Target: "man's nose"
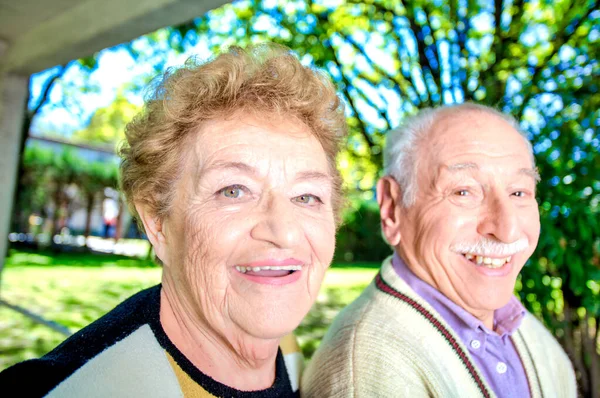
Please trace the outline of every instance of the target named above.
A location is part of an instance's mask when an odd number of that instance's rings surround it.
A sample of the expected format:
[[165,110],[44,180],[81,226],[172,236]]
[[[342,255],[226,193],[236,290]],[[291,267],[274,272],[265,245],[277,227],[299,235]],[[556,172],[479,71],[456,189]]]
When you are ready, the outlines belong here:
[[288,198],[281,195],[273,194],[262,204],[258,220],[252,229],[251,235],[254,239],[269,242],[274,246],[280,248],[290,248],[297,244],[301,238],[302,233],[297,218],[293,203]]
[[497,240],[506,243],[513,243],[521,237],[521,231],[520,222],[516,206],[508,195],[504,194],[499,194],[487,199],[488,203],[486,204],[486,208],[481,215],[478,227],[478,232],[482,235],[495,238]]

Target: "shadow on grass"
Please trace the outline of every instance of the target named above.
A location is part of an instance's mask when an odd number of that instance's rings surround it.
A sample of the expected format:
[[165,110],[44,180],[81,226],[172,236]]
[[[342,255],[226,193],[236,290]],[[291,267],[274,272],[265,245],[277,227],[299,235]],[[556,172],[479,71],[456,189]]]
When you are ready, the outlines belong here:
[[369,269],[379,269],[381,266],[381,262],[359,262],[347,263],[341,262],[337,262],[332,264],[331,268],[340,269],[364,268]]
[[[160,272],[149,268],[156,267],[151,261],[109,254],[60,253],[11,250],[7,263],[9,269],[4,282],[3,294],[8,301],[12,300],[35,312],[68,328],[74,332],[105,314],[129,296],[158,282]],[[330,285],[324,284],[315,304],[295,332],[306,359],[311,358],[338,312],[355,299],[371,281],[374,273],[363,268],[378,269],[380,263],[334,264],[337,269],[329,280]],[[0,307],[0,369],[26,359],[43,355],[63,340],[64,336],[43,326],[34,323],[20,314]],[[89,270],[54,272],[53,266],[80,267],[85,267]],[[136,270],[118,270],[126,267],[147,268]],[[13,271],[12,279],[7,276]],[[39,269],[34,267],[43,267],[47,269]]]
[[310,359],[316,350],[335,317],[342,309],[353,301],[363,290],[366,286],[354,286],[350,289],[332,288],[328,288],[321,292],[318,299],[299,327],[293,332],[297,337],[304,356],[306,360]]
[[7,267],[16,266],[46,266],[50,267],[57,266],[90,267],[108,267],[106,266],[129,267],[157,267],[156,263],[150,260],[122,255],[96,252],[61,252],[57,253],[51,250],[16,249],[10,249],[5,264]]

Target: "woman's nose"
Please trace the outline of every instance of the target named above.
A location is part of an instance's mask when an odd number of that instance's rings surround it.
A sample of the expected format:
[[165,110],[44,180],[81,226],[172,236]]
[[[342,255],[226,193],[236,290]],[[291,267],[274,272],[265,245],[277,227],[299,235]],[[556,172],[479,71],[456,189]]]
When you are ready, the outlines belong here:
[[299,242],[301,235],[300,225],[297,218],[298,214],[295,210],[293,203],[288,198],[272,195],[261,208],[261,214],[252,230],[251,235],[254,239],[268,242],[279,248],[290,248]]

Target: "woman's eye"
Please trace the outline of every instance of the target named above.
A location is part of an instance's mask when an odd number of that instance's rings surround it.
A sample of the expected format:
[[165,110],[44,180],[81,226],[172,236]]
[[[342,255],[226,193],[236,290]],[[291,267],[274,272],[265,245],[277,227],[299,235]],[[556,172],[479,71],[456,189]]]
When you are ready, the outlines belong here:
[[296,197],[292,199],[293,201],[301,204],[310,205],[315,205],[318,203],[322,203],[321,199],[318,197],[314,195],[310,194],[304,194]]
[[245,195],[244,188],[243,186],[237,185],[233,185],[224,188],[219,191],[219,195],[220,194],[227,198],[234,199],[238,199],[244,196]]
[[460,190],[459,190],[455,192],[455,195],[458,196],[467,196],[469,195],[469,191],[464,189]]

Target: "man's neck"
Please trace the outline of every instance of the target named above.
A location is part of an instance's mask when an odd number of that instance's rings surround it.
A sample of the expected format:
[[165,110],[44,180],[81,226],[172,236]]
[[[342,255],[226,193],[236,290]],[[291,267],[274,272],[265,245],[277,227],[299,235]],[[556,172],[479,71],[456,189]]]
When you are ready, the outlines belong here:
[[275,379],[276,359],[279,341],[275,339],[264,340],[253,337],[234,327],[221,327],[218,331],[206,322],[206,318],[198,319],[190,314],[186,309],[185,305],[169,286],[164,284],[161,292],[160,315],[160,322],[168,337],[179,350],[201,371],[215,380],[230,387],[243,391],[260,390],[268,388],[273,385]]
[[422,267],[418,263],[415,257],[404,251],[400,247],[396,247],[396,252],[400,259],[405,263],[407,267],[415,276],[431,286],[450,300],[481,321],[485,327],[494,332],[494,311],[472,308],[468,306],[448,281],[437,281]]

